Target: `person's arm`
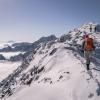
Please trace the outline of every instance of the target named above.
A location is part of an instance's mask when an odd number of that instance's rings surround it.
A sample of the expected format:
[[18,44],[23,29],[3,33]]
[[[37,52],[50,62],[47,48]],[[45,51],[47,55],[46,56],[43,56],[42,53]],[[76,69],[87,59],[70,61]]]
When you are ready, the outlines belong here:
[[93,49],[94,51],[96,47],[93,42]]
[[81,51],[83,54],[84,50],[84,46],[85,42],[83,40],[81,47]]
[[93,50],[97,49],[96,48],[96,42],[97,41],[93,40]]
[[82,44],[82,50],[84,50],[85,41],[83,41]]

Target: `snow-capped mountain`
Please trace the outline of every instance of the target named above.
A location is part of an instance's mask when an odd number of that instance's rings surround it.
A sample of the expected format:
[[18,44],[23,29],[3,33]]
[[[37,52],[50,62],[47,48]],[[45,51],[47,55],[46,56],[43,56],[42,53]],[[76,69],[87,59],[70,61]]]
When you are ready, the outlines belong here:
[[[99,31],[95,30],[93,30],[94,26],[91,22],[92,30],[87,27],[90,23],[86,24],[81,27],[77,29],[73,30],[67,34],[63,35],[58,39],[47,39],[50,41],[43,42],[40,38],[39,43],[35,41],[35,44],[38,44],[34,50],[29,52],[28,53],[23,60],[22,64],[13,71],[8,77],[1,81],[0,86],[0,97],[5,100],[99,100],[100,98],[100,39],[100,35]],[[82,37],[84,35],[84,31],[92,37],[94,38],[96,49],[93,55],[91,63],[91,69],[88,73],[85,67],[85,61],[83,55],[83,54],[80,50],[81,47]],[[44,38],[41,39],[45,40]],[[86,27],[85,29],[83,28]]]
[[51,35],[47,37],[42,37],[38,40],[33,43],[24,42],[20,43],[14,42],[15,41],[10,41],[6,43],[2,43],[1,46],[3,47],[0,47],[0,53],[1,55],[0,60],[4,60],[5,57],[5,60],[16,61],[17,61],[25,59],[24,58],[27,54],[27,52],[30,52],[36,49],[37,47],[38,49],[41,43],[45,43],[51,41],[53,41],[57,39],[56,36],[52,35]]
[[1,44],[2,48],[0,46],[0,52],[19,52],[17,51],[21,52],[25,52],[30,51],[36,48],[37,48],[37,46],[41,43],[45,43],[49,41],[57,39],[55,35],[51,35],[47,37],[43,37],[33,43],[23,42],[19,43],[15,42],[14,44],[14,42],[10,42],[3,44]]
[[14,41],[7,41],[9,42],[1,43],[0,44],[0,49],[6,48],[6,47],[10,46],[16,42]]

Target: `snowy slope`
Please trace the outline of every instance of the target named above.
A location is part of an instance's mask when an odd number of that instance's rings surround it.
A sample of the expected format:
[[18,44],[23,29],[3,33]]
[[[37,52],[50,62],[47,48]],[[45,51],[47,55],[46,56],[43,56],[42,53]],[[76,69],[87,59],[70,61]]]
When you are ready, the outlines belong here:
[[[48,54],[43,61],[42,60],[41,66],[44,66],[45,64],[45,69],[44,73],[41,73],[40,78],[36,81],[32,83],[30,87],[26,86],[22,86],[23,90],[22,88],[20,91],[17,90],[14,95],[9,98],[8,100],[34,100],[32,99],[37,100],[66,100],[64,99],[71,100],[99,100],[100,98],[100,97],[96,95],[98,95],[97,90],[99,88],[95,80],[97,78],[97,79],[99,82],[99,73],[96,72],[96,76],[94,70],[92,70],[93,74],[94,77],[96,77],[96,78],[92,78],[90,80],[90,76],[85,69],[84,65],[82,65],[80,60],[76,58],[76,56],[75,55],[84,61],[75,51],[74,54],[72,50],[65,49],[67,48],[64,47],[68,47],[68,45],[61,43],[63,44],[56,44],[55,47],[59,47],[58,48],[55,54],[50,57]],[[32,62],[35,62],[30,64],[30,69],[34,64],[36,65],[35,61],[36,62],[38,63],[37,58],[43,58],[43,54],[42,53],[40,57],[37,56]],[[38,56],[38,53],[37,54]]]
[[[0,96],[3,97],[3,96],[5,97],[1,99],[8,100],[99,100],[100,98],[100,37],[100,33],[96,32],[92,34],[89,35],[95,39],[96,49],[94,54],[93,52],[93,59],[90,66],[91,66],[91,69],[88,73],[85,67],[85,61],[82,53],[80,50],[79,45],[81,45],[83,32],[81,34],[80,31],[83,31],[84,28],[82,27],[77,30],[73,30],[73,31],[69,33],[71,37],[70,39],[66,38],[66,41],[61,43],[62,42],[49,42],[45,44],[41,43],[41,47],[36,50],[36,53],[32,53],[23,61],[22,65],[17,68],[13,73],[11,73],[10,77],[7,77],[4,82],[4,85],[1,84],[0,90],[1,90]],[[85,32],[87,29],[85,28]],[[68,36],[67,34],[66,37]]]
[[2,81],[4,79],[10,74],[20,65],[21,65],[21,62],[12,62],[8,61],[10,62],[6,61],[0,61],[0,81]]

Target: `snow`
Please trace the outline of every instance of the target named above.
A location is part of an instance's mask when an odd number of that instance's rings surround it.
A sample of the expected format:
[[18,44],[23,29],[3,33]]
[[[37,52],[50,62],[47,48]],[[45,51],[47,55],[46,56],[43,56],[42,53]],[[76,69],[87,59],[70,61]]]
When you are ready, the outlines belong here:
[[[73,50],[69,43],[73,42],[73,40],[77,40],[77,43],[80,44],[80,39],[81,34],[78,34],[76,35],[77,32],[73,31],[73,32],[69,34],[72,34],[72,40],[68,42],[67,40],[66,43],[60,43],[58,42],[52,45],[51,48],[44,47],[43,48],[41,44],[41,47],[34,56],[28,67],[22,72],[25,73],[30,72],[31,69],[35,66],[40,67],[38,68],[44,67],[44,71],[40,73],[36,74],[37,75],[39,76],[39,79],[35,81],[36,80],[33,80],[30,86],[26,85],[21,85],[17,83],[17,85],[13,95],[7,98],[4,98],[4,100],[100,100],[100,71],[99,71],[92,69],[98,67],[92,62],[91,61],[90,68],[92,70],[88,71],[86,70],[85,61],[85,60],[81,55],[80,53],[74,50],[75,49],[73,45]],[[100,33],[95,33],[91,35],[95,37],[95,38],[98,43],[100,42]],[[57,50],[54,54],[50,55],[50,53],[55,47]],[[97,61],[95,57],[94,58],[99,64],[100,60],[99,58],[97,58],[98,60]],[[4,68],[4,66],[1,71],[1,73],[4,72],[5,74]],[[83,29],[85,26],[81,28],[82,31]],[[10,67],[13,67],[13,63],[12,65],[10,64],[11,65]],[[9,68],[6,70],[9,72],[8,70]],[[100,66],[100,65],[98,66],[99,68]],[[13,68],[11,68],[12,71]],[[17,65],[20,63],[16,64]]]
[[[21,53],[22,54],[26,52],[22,52],[18,51],[19,52],[0,52],[0,54],[1,54],[7,59],[8,59],[12,56],[15,56]],[[2,49],[9,46],[12,46],[12,44],[16,43],[13,41],[10,42],[4,43],[0,43],[0,49]]]
[[0,54],[2,54],[6,59],[10,59],[11,56],[15,56],[21,53],[22,54],[25,52],[0,52]]
[[13,46],[11,45],[15,42],[3,42],[5,43],[0,43],[0,49],[10,46]]
[[[29,87],[26,87],[18,93],[19,95],[20,96],[14,95],[14,98],[16,99],[13,99],[13,97],[9,98],[8,100],[19,100],[17,99],[24,100],[65,100],[66,91],[64,94],[64,91],[62,87],[61,86],[61,85],[56,86],[58,85],[54,86],[56,85],[52,86],[48,85],[41,85],[43,86],[35,84],[29,89]],[[26,94],[28,93],[29,95]],[[27,92],[25,92],[26,90]]]
[[[47,55],[42,61],[41,66],[45,65],[45,72],[42,74],[41,75],[38,81],[32,83],[30,87],[29,86],[25,86],[19,91],[18,91],[13,95],[6,100],[91,100],[98,100],[100,99],[99,95],[98,97],[96,91],[98,88],[98,86],[94,79],[87,80],[91,77],[90,76],[85,69],[86,68],[82,65],[80,60],[75,57],[73,52],[70,50],[65,49],[64,47],[66,47],[66,44],[62,44],[62,47],[61,45],[57,46],[59,48],[55,54],[50,57]],[[38,56],[32,61],[35,62],[30,64],[31,67],[39,62],[40,59],[45,55],[40,54],[42,55],[40,57],[37,53]],[[52,80],[45,81],[45,78],[48,78]],[[92,71],[94,73],[95,73],[93,69]],[[51,81],[52,81],[52,83],[48,82]],[[39,57],[39,60],[38,59]],[[45,64],[46,63],[48,64]],[[99,79],[99,76],[98,77]]]
[[20,65],[21,65],[21,62],[12,62],[4,61],[0,61],[0,81],[2,81],[4,79],[10,74]]

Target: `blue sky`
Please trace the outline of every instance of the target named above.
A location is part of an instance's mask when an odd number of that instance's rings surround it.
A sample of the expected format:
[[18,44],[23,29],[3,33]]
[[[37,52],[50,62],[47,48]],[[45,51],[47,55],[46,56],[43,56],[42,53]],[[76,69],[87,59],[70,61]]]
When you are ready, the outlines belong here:
[[100,0],[0,0],[0,42],[3,42],[11,40],[20,41],[27,41],[32,42],[36,40],[42,36],[46,36],[52,34],[59,36],[66,33],[70,30],[83,24],[89,22],[95,22],[100,23]]

